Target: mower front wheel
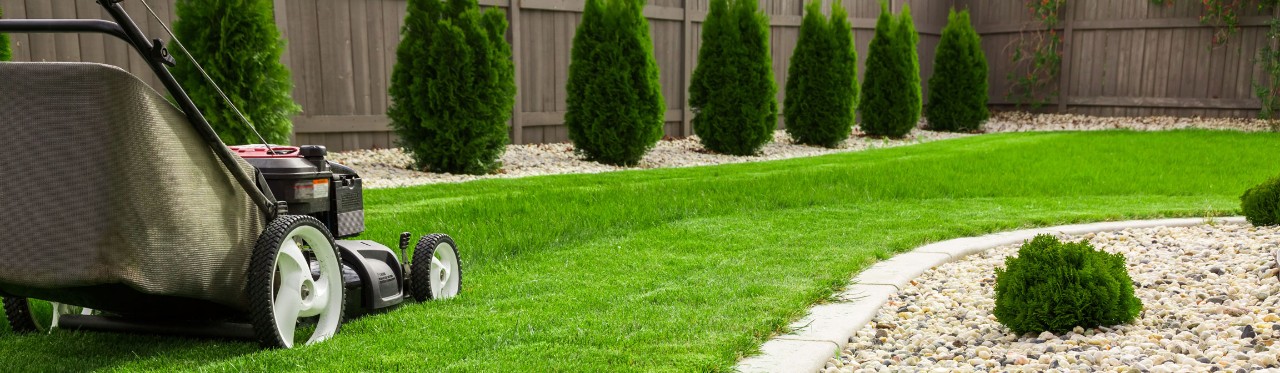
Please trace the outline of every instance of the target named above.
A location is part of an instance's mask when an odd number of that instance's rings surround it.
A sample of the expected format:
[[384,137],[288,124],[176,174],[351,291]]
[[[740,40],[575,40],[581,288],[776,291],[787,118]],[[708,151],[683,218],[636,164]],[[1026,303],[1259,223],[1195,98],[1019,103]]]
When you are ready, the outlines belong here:
[[422,237],[415,247],[410,266],[410,292],[414,299],[420,302],[431,300],[440,300],[454,297],[459,293],[462,277],[457,246],[449,235],[439,234],[431,234]]
[[336,244],[325,226],[312,216],[286,215],[273,220],[259,238],[250,261],[246,288],[250,309],[250,319],[255,335],[262,346],[269,348],[292,348],[298,340],[308,345],[326,340],[337,333],[341,325],[345,308],[345,296],[341,270],[341,260]]
[[41,332],[47,333],[59,326],[58,318],[62,315],[97,315],[97,311],[81,307],[20,297],[3,297],[4,312],[12,332],[20,334],[25,334]]

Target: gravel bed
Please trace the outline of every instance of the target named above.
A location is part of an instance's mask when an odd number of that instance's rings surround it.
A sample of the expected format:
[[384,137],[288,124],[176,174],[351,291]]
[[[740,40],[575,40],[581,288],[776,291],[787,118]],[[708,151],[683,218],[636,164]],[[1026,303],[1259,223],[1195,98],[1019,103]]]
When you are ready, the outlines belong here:
[[1125,254],[1136,293],[1145,306],[1140,318],[1130,325],[1075,330],[1064,334],[1015,335],[993,318],[994,268],[1003,266],[1006,256],[1016,255],[1017,245],[997,248],[931,269],[888,300],[872,322],[852,336],[840,357],[827,362],[825,372],[938,371],[985,371],[1232,372],[1277,370],[1280,334],[1280,282],[1277,278],[1277,245],[1280,241],[1280,229],[1224,224],[1177,228],[1132,229],[1119,232],[1088,234],[1070,239],[1086,238],[1103,251]]
[[1151,131],[1189,129],[1235,130],[1242,131],[1263,131],[1271,129],[1270,124],[1263,120],[1251,118],[1206,118],[1184,117],[1100,117],[1069,114],[1033,114],[1022,112],[996,112],[983,128],[989,133],[1000,132],[1058,131],[1082,131],[1123,129],[1142,131]]
[[[482,176],[428,173],[410,170],[411,158],[400,149],[382,149],[332,153],[329,158],[357,169],[364,179],[364,188],[383,188],[438,183],[460,182],[491,178],[506,178],[569,173],[595,173],[621,170],[697,166],[775,160],[907,145],[973,135],[916,130],[903,139],[891,140],[862,137],[857,132],[837,149],[832,149],[794,144],[785,131],[776,131],[774,142],[765,146],[759,156],[739,157],[706,152],[696,138],[662,140],[636,167],[624,168],[586,161],[574,154],[572,145],[567,143],[549,144],[509,145],[502,159],[503,167],[495,174]],[[1112,118],[1049,114],[1036,115],[1016,112],[995,113],[985,127],[987,133],[1002,132],[1125,129],[1142,130],[1161,130],[1191,128],[1226,129],[1253,131],[1268,129],[1266,122],[1247,119],[1151,117],[1137,118]]]
[[569,143],[509,145],[502,159],[503,167],[494,175],[479,175],[437,174],[409,170],[412,161],[409,155],[398,149],[363,150],[331,154],[330,159],[352,167],[360,172],[366,188],[386,188],[438,183],[458,182],[494,178],[511,178],[542,175],[577,173],[595,173],[634,169],[685,167],[776,160],[899,146],[973,135],[917,130],[902,139],[875,139],[864,137],[852,137],[834,149],[794,144],[785,131],[776,131],[774,142],[764,146],[760,155],[742,157],[711,153],[704,150],[696,137],[660,140],[636,167],[619,167],[587,161],[574,153],[573,146]]

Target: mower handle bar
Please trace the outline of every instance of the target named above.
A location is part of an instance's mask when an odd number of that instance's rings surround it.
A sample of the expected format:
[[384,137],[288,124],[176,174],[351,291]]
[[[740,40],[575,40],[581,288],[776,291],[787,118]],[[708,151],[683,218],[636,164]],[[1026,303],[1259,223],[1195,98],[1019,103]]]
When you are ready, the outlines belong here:
[[239,184],[268,218],[273,218],[280,212],[275,199],[265,187],[265,183],[260,187],[257,178],[250,176],[240,168],[235,158],[191,99],[167,68],[176,64],[160,39],[148,39],[119,3],[124,0],[96,0],[115,21],[74,19],[0,19],[0,32],[15,33],[102,33],[122,39],[143,56],[148,65],[163,84],[178,106],[218,158],[228,169]]

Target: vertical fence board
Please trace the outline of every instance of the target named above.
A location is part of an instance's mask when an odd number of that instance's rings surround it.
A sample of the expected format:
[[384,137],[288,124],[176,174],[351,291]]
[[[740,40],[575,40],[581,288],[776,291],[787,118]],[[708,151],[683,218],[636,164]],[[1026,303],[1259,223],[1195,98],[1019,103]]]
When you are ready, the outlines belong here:
[[[370,62],[369,54],[364,52],[369,50],[368,24],[372,22],[368,17],[368,0],[349,0],[348,5],[350,17],[350,50],[346,52],[351,58],[352,69],[350,82],[352,88],[353,104],[352,112],[359,115],[373,115],[371,108],[371,89]],[[363,136],[362,139],[372,139],[367,136]]]

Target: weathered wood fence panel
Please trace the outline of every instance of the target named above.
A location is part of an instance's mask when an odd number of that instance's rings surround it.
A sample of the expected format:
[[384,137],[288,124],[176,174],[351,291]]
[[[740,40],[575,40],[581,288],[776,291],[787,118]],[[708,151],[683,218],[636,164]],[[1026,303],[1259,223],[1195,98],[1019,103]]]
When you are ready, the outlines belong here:
[[[1258,49],[1268,42],[1265,37],[1268,14],[1251,8],[1240,16],[1240,31],[1225,46],[1211,47],[1214,28],[1200,23],[1201,3],[1189,1],[1176,1],[1165,7],[1143,0],[1079,0],[1068,3],[1058,29],[1064,39],[1062,72],[1049,89],[1058,92],[1058,97],[1048,102],[1050,108],[1065,112],[1106,116],[1144,116],[1149,115],[1246,117],[1256,115],[1261,103],[1253,96],[1253,80],[1262,75],[1254,62]],[[1026,74],[1026,66],[1012,64],[1009,57],[1016,42],[1040,29],[1023,1],[995,0],[970,0],[966,3],[972,11],[976,28],[981,33],[991,69],[991,95],[993,105],[1010,105],[1016,103],[1004,97],[1012,86],[1007,74]]]
[[[1144,0],[1079,0],[1070,2],[1058,31],[1065,37],[1062,73],[1049,89],[1060,94],[1048,108],[1094,115],[1157,115],[1250,116],[1260,107],[1250,88],[1260,71],[1253,61],[1257,48],[1265,43],[1265,15],[1252,10],[1241,17],[1242,31],[1225,47],[1209,48],[1213,28],[1199,24],[1199,4],[1181,0],[1170,6],[1158,6]],[[276,21],[288,43],[283,62],[291,68],[295,84],[294,95],[305,111],[295,120],[297,142],[324,144],[335,150],[390,147],[396,144],[385,113],[390,103],[387,93],[407,0],[275,0]],[[509,17],[518,91],[510,132],[513,143],[559,142],[568,140],[563,121],[570,50],[585,0],[481,0],[481,5],[502,9]],[[1026,66],[1010,62],[1013,45],[1039,27],[1022,0],[892,0],[895,12],[910,3],[920,38],[919,54],[925,93],[940,32],[951,6],[970,8],[991,65],[991,100],[997,107],[1014,103],[1004,98],[1011,85],[1008,74],[1026,74]],[[649,0],[646,9],[667,106],[666,134],[678,137],[692,134],[686,91],[696,60],[709,0]],[[118,65],[156,85],[144,62],[118,41],[98,35],[12,35],[16,60],[91,61]],[[760,0],[761,9],[771,16],[771,48],[780,104],[784,96],[789,57],[795,48],[804,0]],[[103,18],[101,10],[91,1],[0,0],[7,18]],[[866,53],[880,8],[877,0],[839,0],[848,9],[859,55],[859,78],[864,73]],[[127,1],[125,5],[147,34],[160,37],[164,31],[137,1]],[[174,19],[174,0],[151,0],[165,22]],[[833,0],[826,0],[825,13]]]
[[[387,92],[406,6],[405,0],[274,0],[278,27],[288,42],[283,62],[290,67],[295,84],[294,97],[304,110],[295,120],[296,142],[322,144],[336,150],[391,147],[396,143],[385,114],[390,102]],[[509,35],[517,68],[518,97],[510,134],[514,143],[560,142],[568,140],[563,121],[570,50],[585,0],[483,0],[480,4],[505,10],[511,24]],[[709,7],[709,0],[649,0],[645,13],[648,17],[667,108],[666,134],[678,137],[692,134],[692,113],[686,108],[687,89],[700,45],[700,28]],[[121,66],[156,85],[145,64],[119,41],[106,40],[100,35],[13,35],[16,60],[97,61]],[[789,58],[796,45],[803,8],[803,0],[761,0],[761,9],[771,16],[771,50],[780,103],[784,97]],[[932,69],[932,56],[951,1],[926,0],[892,1],[895,10],[910,2],[921,37],[921,74],[926,77]],[[8,18],[105,18],[95,3],[87,1],[57,3],[32,0],[0,0]],[[841,0],[850,13],[861,61],[865,56],[879,10],[876,0]],[[173,0],[152,0],[166,23],[173,19]],[[134,19],[149,19],[139,2],[125,2]],[[159,37],[163,31],[157,22],[148,20],[142,24],[145,33]]]

